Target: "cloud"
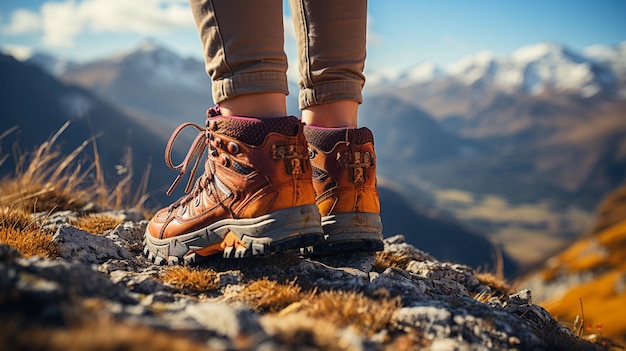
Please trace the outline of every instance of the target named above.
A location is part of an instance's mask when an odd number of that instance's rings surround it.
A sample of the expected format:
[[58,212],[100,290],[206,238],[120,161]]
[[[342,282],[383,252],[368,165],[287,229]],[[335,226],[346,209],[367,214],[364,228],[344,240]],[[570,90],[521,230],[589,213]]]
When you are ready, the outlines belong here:
[[38,31],[41,27],[40,19],[37,13],[28,10],[18,9],[12,13],[9,24],[3,26],[0,32],[5,35],[17,35],[30,33]]
[[373,24],[375,21],[373,17],[369,14],[368,13],[367,22],[367,40],[369,44],[373,45],[377,45],[382,44],[383,40],[383,36],[372,29],[373,28]]
[[21,61],[25,60],[29,58],[33,55],[33,50],[31,47],[16,45],[5,45],[0,49],[2,53],[7,54],[12,56],[16,59]]
[[42,5],[37,13],[19,9],[13,12],[10,23],[3,28],[2,33],[7,34],[17,34],[32,33],[41,30],[43,34],[42,43],[49,47],[69,47],[73,45],[75,38],[83,32],[100,33],[127,33],[154,34],[180,28],[193,28],[194,24],[188,2],[184,0],[144,0],[140,1],[118,0],[66,0],[61,2],[47,2]]

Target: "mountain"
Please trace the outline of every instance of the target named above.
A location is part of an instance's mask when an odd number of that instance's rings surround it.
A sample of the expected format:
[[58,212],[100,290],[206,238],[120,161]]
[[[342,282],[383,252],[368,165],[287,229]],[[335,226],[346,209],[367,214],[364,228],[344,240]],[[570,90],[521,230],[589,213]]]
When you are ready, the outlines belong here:
[[[3,151],[9,150],[15,145],[25,151],[29,151],[44,142],[67,121],[71,121],[70,125],[60,138],[58,144],[62,149],[62,154],[68,154],[84,141],[95,136],[98,147],[99,156],[104,172],[112,183],[118,181],[115,166],[122,163],[127,147],[132,151],[133,159],[134,184],[138,184],[143,172],[151,166],[149,187],[153,195],[153,200],[164,201],[160,196],[173,177],[162,161],[163,149],[166,139],[145,129],[141,125],[109,103],[103,101],[87,90],[62,83],[37,67],[16,61],[13,57],[1,55],[0,60],[0,74],[3,78],[0,82],[0,102],[2,117],[0,121],[0,131],[4,132],[15,126],[19,129],[2,140]],[[14,167],[14,159],[10,158],[0,168],[0,175],[9,175]],[[93,160],[93,156],[86,152],[85,160]],[[177,152],[174,157],[182,157]]]
[[365,100],[360,109],[361,113],[359,123],[368,127],[373,130],[376,138],[377,155],[380,160],[379,163],[386,164],[392,162],[396,165],[401,163],[414,165],[431,162],[482,152],[480,144],[458,137],[446,130],[426,111],[391,96],[374,96]]
[[115,105],[153,131],[166,138],[177,124],[188,121],[203,122],[207,108],[213,105],[211,94],[211,82],[204,69],[204,63],[191,58],[183,58],[164,47],[151,40],[146,40],[128,51],[116,54],[110,57],[81,64],[70,65],[57,75],[61,81],[88,89],[105,101]]
[[371,126],[375,134],[381,174],[400,185],[413,204],[430,207],[457,219],[472,230],[487,234],[492,242],[502,243],[507,251],[525,265],[540,261],[573,240],[591,224],[592,210],[606,193],[623,182],[626,171],[626,111],[624,63],[626,43],[613,47],[597,46],[580,53],[558,43],[540,43],[520,49],[505,57],[484,53],[469,56],[444,69],[430,62],[412,67],[405,72],[368,77],[365,102],[360,109],[362,124]]
[[[421,176],[444,187],[460,186],[464,190],[479,192],[493,191],[511,196],[511,184],[526,184],[559,197],[558,193],[569,194],[567,201],[573,200],[581,206],[592,208],[604,193],[621,182],[626,165],[626,115],[626,102],[622,97],[626,79],[626,42],[615,47],[598,46],[590,48],[584,53],[578,53],[561,44],[553,43],[542,43],[518,49],[506,58],[484,53],[467,57],[445,69],[426,63],[370,88],[368,98],[401,102],[414,106],[438,121],[440,126],[451,135],[491,151],[472,158],[457,160],[438,158],[439,164],[421,168]],[[392,133],[391,129],[411,135],[414,131],[389,123],[386,133]],[[492,173],[500,179],[505,177],[513,181],[499,186],[485,173]],[[449,141],[432,144],[432,149],[438,149]],[[368,113],[364,105],[364,115]]]
[[522,280],[519,286],[532,289],[534,301],[541,304],[557,318],[563,320],[574,320],[583,305],[585,324],[591,326],[593,330],[609,337],[626,340],[626,324],[624,318],[626,302],[626,186],[622,186],[609,194],[598,209],[595,226],[591,231]]
[[[419,87],[421,85],[430,85],[431,89],[422,88],[421,99],[412,102],[422,104],[422,100],[445,88],[461,87],[471,87],[474,92],[496,90],[512,95],[524,94],[529,95],[555,94],[587,98],[601,95],[623,97],[626,50],[626,42],[615,46],[593,46],[579,53],[562,44],[551,42],[544,42],[520,48],[508,56],[500,57],[488,52],[483,52],[466,57],[447,67],[443,68],[432,62],[421,63],[395,76],[382,77],[375,74],[371,78],[375,86],[367,88],[377,92],[390,86],[399,86],[403,89]],[[435,115],[439,117],[447,116],[445,109]],[[433,109],[434,105],[425,107],[429,110]],[[462,108],[461,112],[472,112]]]
[[66,60],[55,57],[48,54],[42,53],[35,53],[23,62],[39,67],[51,75],[57,77],[65,72],[76,68],[77,64],[71,61]]
[[[415,207],[408,202],[400,190],[395,187],[383,184],[379,189],[381,205],[381,216],[383,223],[384,237],[390,237],[397,234],[404,235],[406,242],[444,261],[457,262],[488,271],[496,271],[502,259],[504,275],[512,279],[518,272],[518,264],[505,252],[494,245],[482,234],[475,233],[466,229],[461,225],[450,219],[446,219]],[[502,257],[497,256],[502,253]]]
[[584,52],[585,56],[606,67],[613,71],[617,75],[620,86],[620,98],[626,98],[626,73],[626,41],[619,44],[614,46],[596,45],[586,48]]

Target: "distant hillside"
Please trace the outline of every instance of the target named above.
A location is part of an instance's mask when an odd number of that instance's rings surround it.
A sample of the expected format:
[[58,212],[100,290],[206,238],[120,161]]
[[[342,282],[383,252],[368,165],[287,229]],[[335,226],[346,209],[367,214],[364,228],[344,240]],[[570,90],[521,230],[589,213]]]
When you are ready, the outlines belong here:
[[600,333],[609,337],[617,337],[626,340],[626,269],[626,186],[622,186],[607,196],[598,210],[596,224],[593,230],[555,257],[546,262],[544,266],[529,276],[518,285],[522,288],[530,288],[533,292],[533,300],[543,306],[559,320],[573,322],[577,315],[582,315],[581,302],[584,310],[585,326],[587,333]]
[[[469,231],[454,221],[420,211],[410,204],[402,194],[396,189],[384,185],[379,187],[384,237],[390,237],[397,234],[404,234],[406,242],[444,261],[457,262],[485,271],[494,272],[498,269],[498,259],[502,260],[505,275],[510,278],[514,277],[517,273],[518,266],[516,262],[509,257],[506,252],[501,252],[482,235]],[[498,257],[501,253],[502,257]]]
[[168,49],[161,46],[152,41],[145,41],[136,47],[128,51],[109,57],[83,64],[68,65],[58,76],[64,82],[74,84],[90,90],[105,100],[129,111],[177,124],[188,121],[203,121],[206,109],[213,105],[211,97],[211,81],[205,71],[203,62],[193,59],[180,57]]
[[[11,155],[14,145],[25,151],[32,150],[51,136],[67,121],[71,121],[71,125],[61,137],[58,144],[63,146],[62,152],[67,154],[87,139],[96,136],[99,156],[105,173],[111,182],[116,182],[116,165],[123,164],[125,149],[130,148],[132,152],[135,183],[137,185],[142,174],[149,166],[152,166],[149,185],[154,194],[153,199],[163,199],[162,193],[171,181],[173,172],[166,168],[162,157],[166,139],[149,131],[108,103],[104,102],[87,90],[61,83],[37,67],[19,62],[9,56],[0,56],[0,112],[2,116],[0,120],[0,133],[18,125],[19,129],[2,140],[2,151]],[[0,175],[8,175],[14,170],[14,160],[12,156],[0,169]],[[90,148],[85,153],[86,161],[93,160],[93,153]]]

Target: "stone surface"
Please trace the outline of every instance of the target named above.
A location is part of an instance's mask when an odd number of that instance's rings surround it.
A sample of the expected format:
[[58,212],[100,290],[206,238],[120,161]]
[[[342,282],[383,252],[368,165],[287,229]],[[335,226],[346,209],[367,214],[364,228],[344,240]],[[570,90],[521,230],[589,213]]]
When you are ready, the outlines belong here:
[[[406,262],[406,269],[391,267],[374,272],[375,254],[353,254],[323,258],[302,258],[292,254],[278,254],[268,258],[232,260],[213,258],[198,268],[216,271],[216,290],[189,292],[166,283],[161,278],[168,268],[152,264],[141,255],[141,241],[147,222],[138,217],[124,223],[104,235],[95,235],[67,225],[67,217],[75,214],[67,213],[50,215],[49,220],[57,229],[54,239],[62,256],[56,259],[22,258],[16,250],[0,244],[0,309],[3,315],[20,315],[33,320],[35,324],[61,326],[68,322],[67,306],[90,306],[99,301],[94,313],[112,317],[117,320],[184,335],[213,349],[222,350],[246,349],[269,350],[330,348],[313,335],[295,331],[288,338],[285,331],[298,325],[309,325],[312,330],[325,327],[298,314],[266,314],[256,311],[242,300],[240,294],[251,281],[266,277],[281,283],[294,282],[304,291],[343,291],[359,293],[371,298],[399,298],[400,306],[392,313],[390,321],[384,329],[372,334],[352,328],[326,328],[327,338],[334,341],[332,349],[347,350],[363,350],[394,349],[393,343],[400,340],[413,340],[410,349],[446,350],[482,350],[505,349],[530,350],[593,350],[601,348],[577,338],[542,308],[532,304],[531,292],[525,289],[511,296],[492,296],[484,303],[475,296],[492,290],[480,282],[474,270],[466,266],[438,261],[426,253],[405,243],[402,235],[385,239],[385,255],[394,255]],[[303,301],[289,306],[284,310],[297,310]]]

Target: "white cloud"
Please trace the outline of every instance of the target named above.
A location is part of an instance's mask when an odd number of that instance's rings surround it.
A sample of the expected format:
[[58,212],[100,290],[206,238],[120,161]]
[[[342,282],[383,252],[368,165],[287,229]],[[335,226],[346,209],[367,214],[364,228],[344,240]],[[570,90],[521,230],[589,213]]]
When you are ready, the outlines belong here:
[[29,58],[33,55],[33,50],[31,47],[16,45],[4,45],[0,50],[5,54],[11,55],[16,59],[21,61],[25,60]]
[[49,2],[42,5],[40,12],[42,18],[43,36],[42,41],[44,45],[51,47],[70,47],[73,43],[73,39],[83,30],[84,24],[84,19],[78,14],[78,4],[71,0],[66,2]]
[[367,22],[367,40],[369,44],[374,45],[378,45],[382,43],[383,41],[383,37],[379,33],[375,32],[372,28],[374,22],[374,18],[369,14],[368,13]]
[[5,35],[16,35],[30,33],[38,31],[41,27],[40,22],[40,18],[37,13],[30,11],[22,9],[18,9],[12,13],[9,23],[7,25],[3,26],[0,32]]
[[32,33],[41,29],[43,33],[42,43],[49,47],[69,47],[73,44],[76,37],[83,32],[100,33],[130,33],[153,34],[179,28],[193,28],[194,24],[188,2],[184,0],[144,0],[140,1],[118,0],[66,0],[59,2],[47,2],[43,4],[37,13],[19,9],[13,12],[10,23],[2,28],[3,34],[17,34]]

